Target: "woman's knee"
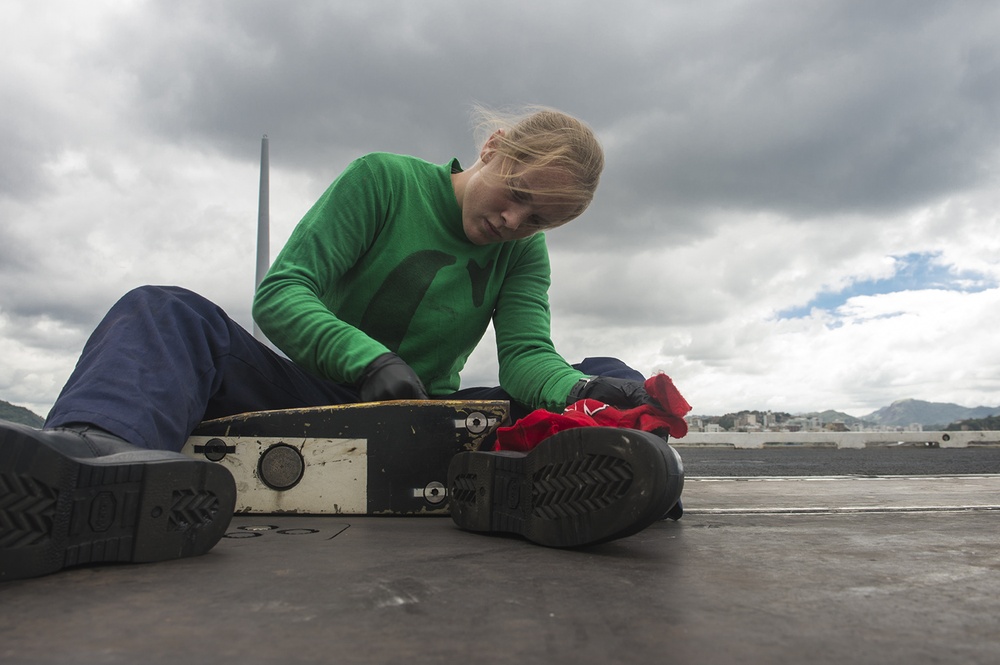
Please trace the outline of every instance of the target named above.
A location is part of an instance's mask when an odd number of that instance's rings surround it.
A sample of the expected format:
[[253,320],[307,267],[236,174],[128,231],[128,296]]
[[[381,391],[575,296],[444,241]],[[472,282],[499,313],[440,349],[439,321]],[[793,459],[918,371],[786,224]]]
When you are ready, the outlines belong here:
[[228,324],[229,318],[221,307],[201,295],[183,287],[169,286],[145,285],[130,290],[116,304],[111,312],[127,312],[147,316],[154,320],[194,320],[207,321],[215,324],[222,322]]
[[605,376],[624,379],[634,380],[642,382],[646,379],[643,374],[632,368],[619,359],[612,357],[594,357],[590,358],[586,358],[580,363],[573,365],[574,368],[586,374],[593,376]]
[[134,288],[128,292],[119,300],[119,304],[138,304],[148,308],[155,309],[172,304],[180,303],[192,309],[200,310],[215,307],[214,303],[194,292],[182,287],[172,286],[146,285]]

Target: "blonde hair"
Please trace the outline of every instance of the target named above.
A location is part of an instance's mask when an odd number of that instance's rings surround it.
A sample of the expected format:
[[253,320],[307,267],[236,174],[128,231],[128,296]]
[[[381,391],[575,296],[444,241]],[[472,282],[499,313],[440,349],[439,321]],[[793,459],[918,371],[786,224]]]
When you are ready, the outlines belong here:
[[[477,134],[483,146],[489,139],[493,149],[502,157],[501,176],[512,189],[559,199],[569,204],[570,213],[563,222],[576,218],[586,210],[592,200],[604,166],[603,150],[592,130],[580,120],[554,109],[545,107],[530,107],[519,113],[498,112],[477,105],[475,112],[478,119]],[[556,169],[569,177],[553,179],[553,185],[542,191],[535,190],[528,192],[519,186],[524,170]]]

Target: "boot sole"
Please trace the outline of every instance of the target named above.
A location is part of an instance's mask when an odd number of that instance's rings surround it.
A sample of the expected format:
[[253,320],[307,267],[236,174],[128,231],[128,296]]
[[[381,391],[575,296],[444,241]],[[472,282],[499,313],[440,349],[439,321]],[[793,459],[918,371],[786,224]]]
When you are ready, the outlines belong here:
[[449,467],[449,499],[452,518],[459,527],[471,531],[516,533],[542,545],[556,547],[579,547],[633,535],[661,518],[679,496],[683,483],[683,470],[676,452],[656,435],[636,430],[599,427],[586,427],[566,430],[549,437],[527,454],[496,452],[467,452],[454,456]]
[[222,538],[232,516],[236,494],[235,483],[227,469],[207,462],[180,460],[134,461],[111,463],[68,457],[26,434],[8,430],[0,448],[0,581],[42,576],[71,566],[105,562],[151,562],[204,554]]

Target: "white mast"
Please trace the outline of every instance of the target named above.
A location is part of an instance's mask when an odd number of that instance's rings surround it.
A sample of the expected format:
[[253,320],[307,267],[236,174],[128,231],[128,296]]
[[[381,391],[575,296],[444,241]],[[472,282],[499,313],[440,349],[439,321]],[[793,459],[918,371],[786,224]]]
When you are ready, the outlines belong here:
[[[263,135],[261,145],[261,158],[258,217],[255,291],[263,279],[269,267],[269,165],[268,136]],[[254,323],[254,337],[265,343],[266,339],[255,321]]]

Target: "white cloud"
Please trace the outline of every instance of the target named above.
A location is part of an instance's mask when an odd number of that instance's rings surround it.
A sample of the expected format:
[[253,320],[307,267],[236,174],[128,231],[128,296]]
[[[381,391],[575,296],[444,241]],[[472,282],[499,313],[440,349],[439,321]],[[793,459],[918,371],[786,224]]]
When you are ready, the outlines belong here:
[[[468,164],[474,150],[466,114],[470,103],[544,102],[578,114],[597,128],[607,148],[608,166],[594,205],[579,221],[552,233],[554,340],[567,359],[616,354],[646,373],[665,369],[701,414],[760,407],[788,411],[834,408],[861,415],[905,396],[974,406],[1000,404],[994,343],[1000,262],[1000,55],[1000,10],[989,3],[783,3],[713,2],[712,6],[630,1],[590,7],[558,2],[532,12],[443,1],[425,3],[9,2],[0,7],[0,35],[12,56],[0,76],[0,136],[7,154],[0,176],[0,398],[46,412],[98,317],[127,289],[143,283],[176,283],[202,292],[249,326],[260,135],[271,135],[272,256],[300,217],[349,159],[372,149],[403,152],[442,162],[455,155]],[[952,292],[918,285],[905,292],[851,297],[851,287],[889,277],[909,255],[931,256],[953,276]],[[497,380],[490,337],[466,367],[468,384]],[[820,293],[841,293],[840,306],[793,319],[778,315],[813,303]]]

